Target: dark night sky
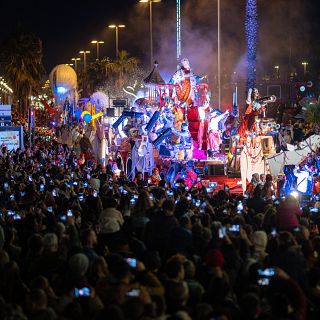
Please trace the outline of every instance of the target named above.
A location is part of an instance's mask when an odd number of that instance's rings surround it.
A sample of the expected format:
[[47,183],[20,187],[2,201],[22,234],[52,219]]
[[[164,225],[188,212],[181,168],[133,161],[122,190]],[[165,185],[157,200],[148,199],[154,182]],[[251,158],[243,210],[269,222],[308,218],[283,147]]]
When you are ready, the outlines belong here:
[[[48,71],[58,63],[68,63],[70,58],[77,55],[78,51],[83,49],[92,51],[92,56],[95,56],[95,48],[89,41],[96,39],[105,41],[107,45],[101,47],[102,55],[108,54],[113,56],[114,52],[114,31],[105,27],[111,23],[126,23],[126,18],[130,9],[139,4],[134,0],[106,0],[102,1],[94,0],[82,0],[78,1],[70,0],[41,1],[33,0],[25,1],[6,1],[5,10],[1,4],[2,9],[2,13],[0,21],[2,31],[0,35],[0,40],[10,34],[17,24],[21,24],[25,30],[31,31],[40,37],[43,41],[44,55],[44,62],[45,66]],[[146,19],[148,12],[146,11]]]
[[[1,28],[0,41],[7,37],[17,24],[21,24],[23,28],[36,34],[42,39],[44,50],[44,63],[48,73],[57,64],[70,62],[71,57],[76,56],[80,49],[92,50],[91,59],[95,59],[95,48],[89,41],[96,39],[105,41],[105,45],[101,47],[101,56],[114,56],[115,48],[114,31],[106,27],[111,23],[125,23],[128,27],[120,33],[120,49],[125,49],[148,63],[149,41],[149,18],[148,9],[145,4],[139,4],[137,0],[81,0],[75,1],[71,0],[41,1],[33,0],[17,1],[7,0],[1,7],[1,15],[0,24]],[[272,35],[273,30],[267,30],[269,21],[274,14],[279,16],[277,21],[286,22],[288,18],[285,5],[290,2],[301,2],[304,10],[304,16],[299,18],[299,12],[294,12],[298,17],[298,22],[295,26],[300,33],[306,32],[311,51],[309,55],[313,55],[312,48],[313,41],[319,43],[318,36],[320,25],[320,0],[267,0],[258,0],[260,10],[259,15],[262,19],[261,26],[266,29],[261,31],[262,37],[267,33]],[[154,4],[154,33],[155,51],[169,52],[174,60],[175,36],[174,31],[175,15],[175,0],[164,0],[159,4]],[[182,12],[188,15],[189,33],[198,26],[202,27],[201,33],[211,33],[216,32],[216,17],[215,12],[216,0],[181,0]],[[245,4],[245,0],[224,0],[220,1],[224,6],[222,16],[222,27],[228,31],[223,45],[228,46],[229,39],[240,38],[242,49],[244,32],[242,29]],[[279,32],[279,28],[275,28],[276,35],[271,44],[274,47],[286,40],[287,34]],[[192,6],[198,3],[200,10],[206,11],[205,6],[213,8],[210,16],[205,11],[206,18],[201,19],[201,13],[194,11]],[[171,32],[170,48],[166,49],[163,39],[166,32]],[[281,11],[274,10],[271,16],[271,7],[282,1]],[[172,22],[171,27],[162,22],[164,18],[170,18]],[[241,18],[234,19],[231,14],[238,14]],[[237,23],[234,27],[230,24],[233,20]],[[307,28],[301,21],[308,21]],[[189,21],[193,14],[195,18],[190,23]],[[263,39],[263,46],[269,40]],[[295,47],[299,47],[300,43],[295,43]],[[170,8],[170,14],[165,13]],[[296,29],[291,33],[296,35]],[[213,44],[216,38],[212,37]],[[189,47],[193,44],[189,42]],[[305,50],[301,46],[301,51]],[[260,52],[262,56],[265,52]],[[271,57],[275,52],[271,52]]]

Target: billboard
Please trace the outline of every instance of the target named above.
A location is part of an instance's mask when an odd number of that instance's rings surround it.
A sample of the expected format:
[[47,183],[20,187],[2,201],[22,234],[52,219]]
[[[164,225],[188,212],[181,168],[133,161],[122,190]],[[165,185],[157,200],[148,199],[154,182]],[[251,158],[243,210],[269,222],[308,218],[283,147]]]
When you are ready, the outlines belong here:
[[0,126],[11,126],[12,124],[11,107],[11,105],[0,105]]
[[112,106],[115,107],[127,107],[128,103],[128,99],[126,98],[117,98],[115,99],[111,99],[112,101]]
[[23,127],[14,127],[10,126],[10,127],[6,126],[2,127],[0,125],[0,146],[6,145],[4,146],[6,146],[8,150],[15,150],[18,148],[22,149],[24,148],[23,139]]

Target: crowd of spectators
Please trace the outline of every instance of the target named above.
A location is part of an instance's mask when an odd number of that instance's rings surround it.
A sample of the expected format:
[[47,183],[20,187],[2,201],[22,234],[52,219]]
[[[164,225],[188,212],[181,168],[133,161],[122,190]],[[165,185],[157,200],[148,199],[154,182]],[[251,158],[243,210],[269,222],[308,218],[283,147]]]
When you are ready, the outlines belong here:
[[311,136],[314,134],[319,134],[319,129],[317,125],[314,125],[303,120],[292,122],[294,121],[290,120],[286,124],[282,123],[280,127],[280,131],[279,131],[283,138],[286,144],[290,144],[299,145],[302,141]]
[[0,153],[0,319],[54,320],[111,319],[197,319],[201,320],[262,319],[320,319],[320,238],[318,234],[318,203],[310,203],[302,208],[294,197],[275,199],[270,188],[270,177],[258,177],[249,198],[223,190],[208,194],[203,186],[188,188],[181,179],[173,185],[162,179],[156,187],[144,181],[142,175],[137,175],[137,181],[128,181],[123,171],[117,178],[110,169],[90,161],[81,164],[72,149],[53,140],[44,139],[40,135],[35,137],[32,148],[10,152],[2,145]]

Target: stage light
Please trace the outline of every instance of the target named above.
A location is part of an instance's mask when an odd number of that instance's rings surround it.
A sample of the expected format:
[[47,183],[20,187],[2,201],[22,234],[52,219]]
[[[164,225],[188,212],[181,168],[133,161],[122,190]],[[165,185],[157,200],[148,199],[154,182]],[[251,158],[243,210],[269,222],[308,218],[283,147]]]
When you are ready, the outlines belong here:
[[297,191],[293,191],[289,194],[295,198],[298,198],[299,197],[299,193]]
[[60,86],[58,87],[57,88],[57,93],[60,94],[65,94],[67,90],[66,89],[66,88]]
[[299,90],[301,91],[299,92],[304,92],[306,89],[304,85],[300,86]]

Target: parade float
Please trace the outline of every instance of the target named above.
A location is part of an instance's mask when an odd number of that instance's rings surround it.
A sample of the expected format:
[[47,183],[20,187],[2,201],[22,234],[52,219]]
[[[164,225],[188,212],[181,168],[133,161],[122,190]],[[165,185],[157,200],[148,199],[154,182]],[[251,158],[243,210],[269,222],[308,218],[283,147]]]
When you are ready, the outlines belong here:
[[204,78],[194,74],[187,59],[183,59],[178,69],[172,77],[169,83],[165,83],[159,72],[158,63],[155,63],[153,70],[144,80],[144,85],[149,89],[146,98],[138,99],[130,110],[125,110],[112,126],[114,130],[115,136],[113,143],[116,144],[116,155],[117,163],[131,177],[137,170],[150,175],[154,166],[173,165],[186,163],[190,161],[207,160],[206,147],[207,136],[205,128],[208,124],[210,113],[210,92],[208,83],[202,82]]
[[[49,79],[51,87],[54,97],[54,112],[60,115],[62,123],[71,123],[73,119],[76,106],[78,102],[78,93],[77,76],[75,70],[70,66],[63,64],[61,64],[54,67],[49,75]],[[50,113],[52,113],[52,109],[50,110],[47,105],[45,105]],[[42,102],[45,103],[45,101]]]
[[[164,82],[156,62],[152,71],[144,80],[144,85],[148,91],[145,97],[136,100],[132,106],[126,108],[116,117],[108,117],[109,98],[102,92],[96,92],[89,98],[78,99],[76,80],[68,68],[58,66],[53,69],[50,75],[52,90],[55,95],[55,109],[60,116],[62,125],[57,135],[60,141],[74,146],[79,155],[84,154],[88,157],[92,156],[105,166],[107,160],[112,161],[115,169],[125,171],[129,178],[133,178],[136,172],[141,171],[145,176],[150,176],[154,167],[166,168],[168,179],[173,182],[184,172],[189,174],[191,180],[199,174],[225,176],[230,168],[240,173],[247,179],[253,170],[265,171],[265,167],[262,168],[258,154],[263,157],[274,152],[272,133],[277,129],[273,119],[259,119],[267,103],[276,100],[272,97],[261,97],[254,90],[248,99],[246,116],[240,117],[237,105],[237,93],[235,89],[232,110],[223,112],[212,107],[210,89],[205,77],[197,76],[191,68],[188,59],[184,58],[168,83]],[[221,142],[227,136],[228,154],[221,149]],[[244,164],[250,163],[252,170],[243,170]],[[261,170],[252,165],[254,161],[260,164]],[[213,174],[211,168],[220,168]],[[242,150],[240,158],[238,150]]]
[[[53,69],[50,75],[51,84],[55,97],[54,113],[59,114],[61,125],[57,136],[60,141],[74,147],[79,156],[92,157],[105,166],[107,162],[112,162],[112,167],[118,172],[122,169],[130,179],[138,172],[142,172],[146,178],[151,176],[154,168],[165,168],[167,179],[172,182],[182,177],[193,182],[199,175],[208,176],[221,176],[226,177],[229,173],[241,175],[243,190],[254,173],[264,174],[268,173],[277,174],[282,172],[287,158],[294,162],[300,160],[310,149],[303,152],[278,148],[281,144],[278,125],[274,119],[265,117],[267,105],[276,101],[276,96],[261,97],[257,89],[249,89],[244,116],[240,114],[237,104],[237,87],[234,91],[232,109],[224,112],[212,107],[210,88],[205,77],[197,76],[191,68],[188,59],[184,58],[168,83],[163,80],[156,62],[152,71],[144,80],[144,85],[147,89],[146,97],[135,100],[132,105],[117,111],[117,115],[108,113],[111,108],[108,97],[102,92],[94,92],[91,97],[78,99],[76,78],[67,66],[58,66]],[[308,144],[313,148],[320,142],[315,136]],[[301,153],[300,159],[296,160],[296,155]],[[228,148],[221,148],[223,142]]]

